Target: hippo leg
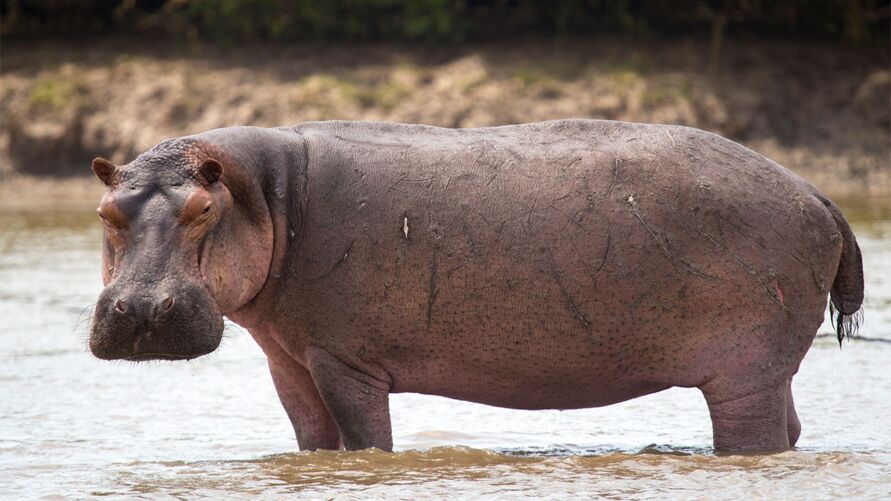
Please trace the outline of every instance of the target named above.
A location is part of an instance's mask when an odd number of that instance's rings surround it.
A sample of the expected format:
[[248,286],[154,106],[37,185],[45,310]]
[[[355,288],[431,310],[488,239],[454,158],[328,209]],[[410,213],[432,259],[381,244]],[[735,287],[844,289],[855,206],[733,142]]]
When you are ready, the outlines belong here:
[[295,362],[285,367],[273,364],[271,360],[269,365],[275,387],[288,416],[294,428],[300,450],[306,450],[329,449],[336,450],[340,448],[340,437],[336,424],[324,404],[315,387],[308,371]]
[[264,347],[268,357],[269,366],[274,384],[283,406],[294,428],[300,450],[333,449],[340,449],[340,436],[336,425],[315,386],[309,371],[292,358],[276,344],[267,343]]
[[374,447],[387,451],[392,451],[392,434],[389,410],[389,383],[383,381],[350,366],[323,350],[314,350],[307,357],[308,366],[320,394],[338,426],[345,450],[356,450]]
[[793,398],[791,388],[791,378],[788,383],[787,396],[787,428],[790,447],[794,447],[801,433],[801,425],[794,406]]
[[703,391],[708,405],[713,427],[713,439],[715,450],[720,453],[763,453],[784,451],[790,449],[789,430],[789,422],[787,417],[789,385],[786,380],[780,384],[765,387],[755,392],[737,396],[728,396],[721,392]]

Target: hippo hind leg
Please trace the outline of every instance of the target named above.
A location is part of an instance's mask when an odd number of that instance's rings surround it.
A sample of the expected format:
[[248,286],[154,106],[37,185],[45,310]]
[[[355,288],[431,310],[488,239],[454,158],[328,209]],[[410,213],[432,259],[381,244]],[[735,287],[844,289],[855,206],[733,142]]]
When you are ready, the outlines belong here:
[[[797,437],[799,427],[790,396],[789,382],[785,381],[780,384],[768,386],[744,395],[728,395],[720,391],[702,389],[708,405],[713,427],[713,437],[715,450],[719,453],[768,453],[788,450]],[[794,430],[795,436],[790,435]]]

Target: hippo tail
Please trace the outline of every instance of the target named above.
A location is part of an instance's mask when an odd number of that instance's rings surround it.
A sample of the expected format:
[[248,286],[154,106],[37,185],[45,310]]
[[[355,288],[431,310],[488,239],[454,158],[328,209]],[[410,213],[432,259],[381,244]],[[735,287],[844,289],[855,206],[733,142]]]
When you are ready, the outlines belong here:
[[843,247],[836,275],[830,291],[830,317],[835,328],[840,346],[845,337],[851,338],[857,331],[862,320],[862,312],[861,307],[864,297],[864,281],[862,259],[860,250],[854,235],[849,225],[838,208],[827,200],[823,201],[835,221],[843,240]]

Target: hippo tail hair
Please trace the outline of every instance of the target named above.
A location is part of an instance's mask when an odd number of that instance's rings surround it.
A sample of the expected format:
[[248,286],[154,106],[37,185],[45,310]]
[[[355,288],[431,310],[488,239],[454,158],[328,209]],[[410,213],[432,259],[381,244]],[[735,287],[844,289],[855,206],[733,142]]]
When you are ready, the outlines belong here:
[[835,221],[843,240],[843,246],[836,276],[833,282],[830,293],[830,317],[835,328],[840,347],[844,337],[850,338],[855,335],[861,323],[863,316],[861,308],[864,297],[864,284],[862,258],[858,244],[850,227],[839,209],[825,198],[823,201]]

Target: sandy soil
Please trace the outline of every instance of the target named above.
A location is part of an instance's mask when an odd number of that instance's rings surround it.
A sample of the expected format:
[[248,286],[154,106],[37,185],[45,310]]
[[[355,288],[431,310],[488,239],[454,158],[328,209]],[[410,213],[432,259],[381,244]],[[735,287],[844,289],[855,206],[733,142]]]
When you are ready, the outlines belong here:
[[92,156],[102,155],[123,163],[166,137],[237,124],[270,126],[325,119],[389,120],[455,127],[469,127],[577,117],[686,124],[714,131],[739,141],[789,167],[835,196],[891,195],[891,73],[886,49],[852,49],[795,43],[728,41],[718,73],[708,69],[706,44],[693,40],[639,42],[603,41],[552,43],[527,42],[455,47],[347,46],[232,47],[228,49],[188,48],[157,41],[105,40],[101,41],[34,42],[4,41],[0,93],[0,206],[63,202],[101,188],[87,182],[43,182],[44,176],[85,176]]

